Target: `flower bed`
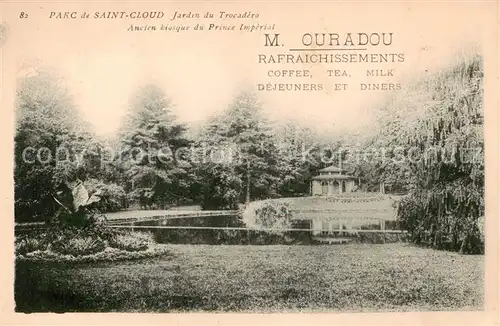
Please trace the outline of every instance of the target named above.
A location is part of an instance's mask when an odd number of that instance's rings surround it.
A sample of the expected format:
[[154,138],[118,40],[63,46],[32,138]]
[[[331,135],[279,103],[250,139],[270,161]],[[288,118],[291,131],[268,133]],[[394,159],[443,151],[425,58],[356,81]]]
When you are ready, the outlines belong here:
[[169,253],[166,245],[154,245],[142,251],[129,251],[108,247],[102,251],[94,254],[76,256],[69,254],[61,254],[48,250],[43,251],[39,250],[28,253],[24,255],[17,255],[16,260],[19,261],[44,262],[63,263],[84,263],[105,262],[109,262],[150,258],[159,256],[163,256]]
[[141,232],[119,231],[103,228],[79,229],[57,229],[55,228],[42,233],[34,234],[16,239],[16,259],[23,261],[27,260],[32,261],[55,262],[85,262],[114,261],[134,259],[147,258],[165,254],[167,251],[165,246],[156,244],[152,234]]

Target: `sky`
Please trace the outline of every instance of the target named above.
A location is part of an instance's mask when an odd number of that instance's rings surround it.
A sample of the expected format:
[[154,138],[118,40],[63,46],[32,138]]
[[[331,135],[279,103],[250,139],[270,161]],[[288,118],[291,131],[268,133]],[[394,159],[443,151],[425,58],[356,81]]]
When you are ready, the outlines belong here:
[[[309,69],[314,77],[310,79],[272,79],[273,83],[286,82],[324,83],[329,90],[335,81],[325,77],[325,69],[346,69],[351,76],[348,80],[351,90],[344,92],[257,92],[266,112],[272,120],[292,119],[321,131],[363,129],[371,125],[373,107],[394,93],[379,91],[370,92],[356,90],[358,84],[366,80],[366,69],[379,67],[357,64],[307,65],[257,65],[258,55],[282,52],[291,47],[302,47],[301,38],[304,33],[393,32],[393,44],[388,48],[371,48],[369,53],[404,53],[406,62],[379,66],[396,70],[392,82],[404,82],[449,65],[463,48],[488,45],[487,41],[491,34],[485,29],[494,17],[491,4],[462,3],[451,5],[443,3],[412,4],[396,3],[387,4],[363,3],[289,3],[285,11],[279,3],[250,2],[243,5],[220,3],[209,6],[206,2],[186,3],[113,4],[97,3],[81,4],[77,3],[38,5],[26,4],[25,10],[30,16],[26,19],[10,19],[8,39],[4,45],[4,60],[14,63],[9,67],[16,77],[22,76],[24,67],[31,65],[49,66],[58,70],[67,82],[79,109],[98,134],[113,135],[119,126],[126,111],[129,97],[137,88],[148,83],[154,83],[163,88],[175,105],[173,109],[180,121],[198,125],[208,117],[226,108],[238,90],[270,81],[267,75],[268,69]],[[274,24],[285,47],[277,50],[263,47],[263,33],[233,32],[126,32],[128,26],[145,24],[139,20],[56,20],[48,18],[51,11],[109,11],[164,11],[166,16],[155,24],[176,24],[169,20],[175,11],[184,12],[228,11],[233,12],[251,11],[260,15],[258,22],[262,24]],[[239,25],[240,21],[225,20],[218,23]],[[18,15],[13,9],[9,14]],[[183,23],[195,24],[195,20]]]

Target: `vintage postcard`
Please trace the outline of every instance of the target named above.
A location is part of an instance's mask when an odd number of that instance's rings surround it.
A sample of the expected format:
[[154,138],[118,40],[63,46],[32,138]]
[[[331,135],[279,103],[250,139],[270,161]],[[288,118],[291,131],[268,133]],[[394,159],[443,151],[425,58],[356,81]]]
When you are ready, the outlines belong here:
[[250,2],[204,1],[178,2],[7,2],[1,3],[2,111],[2,260],[4,264],[2,308],[4,324],[108,323],[275,324],[493,324],[498,323],[498,3],[494,1],[464,2],[312,2],[308,1]]

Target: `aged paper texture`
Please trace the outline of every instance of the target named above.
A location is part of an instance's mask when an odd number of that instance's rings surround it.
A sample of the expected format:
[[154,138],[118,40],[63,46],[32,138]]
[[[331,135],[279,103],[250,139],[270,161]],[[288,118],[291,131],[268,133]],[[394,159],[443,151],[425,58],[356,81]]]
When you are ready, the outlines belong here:
[[199,1],[183,2],[8,2],[1,3],[0,35],[2,78],[2,255],[3,271],[2,322],[6,324],[221,324],[498,324],[498,2],[310,2],[302,1],[254,2]]

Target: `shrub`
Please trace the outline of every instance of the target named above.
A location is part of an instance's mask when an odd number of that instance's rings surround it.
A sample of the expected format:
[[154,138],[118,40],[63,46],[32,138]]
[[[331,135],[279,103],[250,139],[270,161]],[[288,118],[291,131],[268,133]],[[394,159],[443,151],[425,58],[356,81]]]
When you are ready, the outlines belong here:
[[[468,254],[480,254],[484,253],[484,237],[480,215],[483,209],[475,205],[476,198],[472,198],[465,204],[456,205],[458,201],[463,201],[463,198],[455,199],[445,192],[437,193],[428,190],[424,191],[416,191],[401,201],[398,212],[400,222],[403,228],[409,232],[411,241],[419,245],[429,246],[438,249],[443,249],[455,251]],[[461,187],[457,186],[455,189],[462,191]],[[447,209],[441,209],[443,205]]]
[[20,241],[16,241],[15,246],[15,250],[16,254],[20,255],[24,255],[28,253],[41,250],[41,251],[46,250],[47,246],[47,242],[40,240],[42,239],[31,238],[27,237],[19,240]]
[[289,203],[285,202],[271,201],[259,201],[249,205],[243,214],[243,219],[246,225],[250,227],[270,229],[268,232],[282,234],[284,230],[292,227],[292,215]]
[[72,237],[70,238],[66,237],[62,237],[52,243],[51,248],[54,251],[61,254],[77,256],[94,254],[103,251],[106,247],[106,243],[100,238],[96,236],[86,235],[88,236]]
[[109,245],[114,248],[129,251],[142,251],[148,249],[149,245],[154,242],[153,235],[149,233],[137,232],[125,232],[123,233],[119,233],[109,240]]
[[124,189],[120,186],[116,184],[112,183],[107,184],[99,180],[95,179],[90,179],[84,182],[86,188],[88,189],[89,193],[94,193],[99,191],[101,200],[95,204],[96,208],[103,212],[112,212],[121,210],[127,207],[128,200],[127,199],[127,195]]
[[[388,120],[382,133],[390,132],[391,136],[385,140],[388,144],[419,150],[415,154],[423,158],[408,163],[408,176],[411,181],[411,189],[407,196],[400,202],[398,214],[402,227],[409,232],[411,242],[439,249],[453,250],[466,254],[479,254],[484,252],[479,220],[485,213],[484,194],[484,177],[485,171],[484,152],[483,59],[475,53],[471,55],[460,56],[457,63],[440,73],[426,77],[410,88],[408,94],[392,101],[386,112],[406,110],[411,119],[396,127],[393,120]],[[470,149],[474,149],[473,158]]]

